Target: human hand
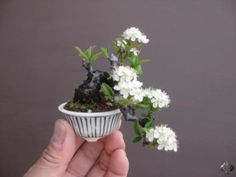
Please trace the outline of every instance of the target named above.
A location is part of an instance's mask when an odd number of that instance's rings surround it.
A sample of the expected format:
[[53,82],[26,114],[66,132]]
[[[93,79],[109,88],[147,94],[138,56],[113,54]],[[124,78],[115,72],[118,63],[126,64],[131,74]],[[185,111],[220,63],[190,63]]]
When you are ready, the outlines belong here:
[[95,142],[87,142],[81,138],[75,135],[72,128],[65,120],[60,119],[55,122],[54,132],[49,144],[38,161],[32,166],[24,176],[25,177],[92,177],[126,177],[128,173],[129,163],[125,151],[125,144],[121,132],[117,130],[113,134],[106,137]]

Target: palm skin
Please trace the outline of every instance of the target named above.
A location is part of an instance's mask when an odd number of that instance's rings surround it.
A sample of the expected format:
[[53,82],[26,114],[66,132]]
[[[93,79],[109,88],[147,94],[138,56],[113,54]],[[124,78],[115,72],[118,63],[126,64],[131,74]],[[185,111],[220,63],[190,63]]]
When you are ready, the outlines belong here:
[[92,177],[126,177],[128,173],[129,163],[125,151],[125,144],[121,132],[117,130],[113,134],[102,139],[96,142],[87,142],[82,139],[74,134],[73,130],[70,126],[65,120],[58,119],[55,124],[54,133],[48,146],[44,151],[42,155],[38,161],[32,166],[24,176],[25,177]]

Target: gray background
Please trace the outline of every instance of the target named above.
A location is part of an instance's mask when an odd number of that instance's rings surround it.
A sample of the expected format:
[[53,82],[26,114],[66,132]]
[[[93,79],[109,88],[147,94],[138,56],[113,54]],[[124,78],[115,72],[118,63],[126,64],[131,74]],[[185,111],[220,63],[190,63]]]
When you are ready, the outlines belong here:
[[[160,152],[132,144],[131,140],[134,134],[131,129],[131,124],[123,122],[122,129],[127,145],[127,151],[130,162],[129,177],[216,177],[225,176],[218,169],[220,164],[226,160],[230,160],[236,166],[236,113],[235,108],[236,92],[236,0],[121,0],[117,1],[105,0],[37,0],[0,0],[0,141],[0,177],[13,177],[22,176],[27,169],[39,156],[51,135],[54,121],[62,116],[56,109],[60,103],[72,97],[72,91],[83,79],[86,73],[80,65],[80,60],[76,55],[73,49],[73,45],[78,45],[85,50],[90,44],[95,44],[100,47],[106,46],[126,28],[132,26],[137,26],[151,39],[149,44],[143,48],[141,55],[152,60],[144,66],[145,75],[141,78],[146,84],[166,90],[172,98],[171,107],[162,111],[158,114],[159,122],[168,124],[177,132],[180,143],[180,147],[177,153]],[[106,62],[101,59],[96,65],[98,69],[106,65]],[[235,171],[230,176],[236,176]]]

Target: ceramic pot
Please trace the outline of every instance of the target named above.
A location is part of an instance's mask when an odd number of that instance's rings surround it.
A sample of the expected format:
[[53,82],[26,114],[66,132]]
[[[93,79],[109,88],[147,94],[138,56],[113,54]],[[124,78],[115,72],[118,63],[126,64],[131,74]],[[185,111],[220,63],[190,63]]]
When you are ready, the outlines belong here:
[[73,128],[76,134],[81,137],[90,142],[94,142],[101,138],[111,134],[120,126],[122,114],[119,108],[111,111],[103,112],[77,112],[71,111],[64,109],[65,103],[62,104],[58,106],[59,111],[63,113],[65,116],[65,118]]

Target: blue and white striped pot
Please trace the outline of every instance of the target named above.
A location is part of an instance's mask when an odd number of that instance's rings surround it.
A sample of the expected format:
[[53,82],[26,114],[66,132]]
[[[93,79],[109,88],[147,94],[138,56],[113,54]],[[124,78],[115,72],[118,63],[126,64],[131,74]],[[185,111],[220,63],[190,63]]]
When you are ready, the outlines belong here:
[[94,142],[101,138],[111,134],[120,126],[122,114],[120,110],[121,109],[112,110],[114,111],[100,112],[77,112],[71,111],[64,109],[64,107],[66,103],[62,103],[64,104],[59,105],[58,110],[61,112],[65,115],[65,118],[73,128],[76,134],[81,137],[90,142]]

